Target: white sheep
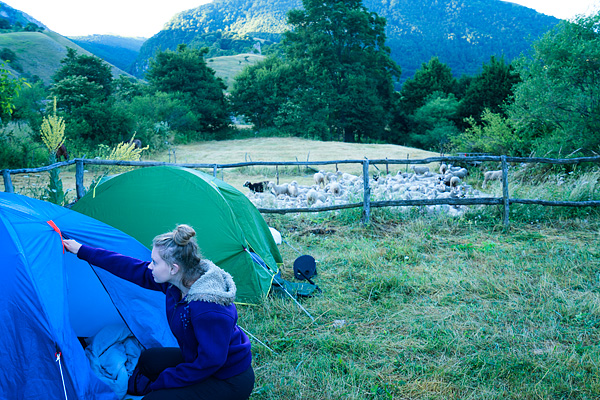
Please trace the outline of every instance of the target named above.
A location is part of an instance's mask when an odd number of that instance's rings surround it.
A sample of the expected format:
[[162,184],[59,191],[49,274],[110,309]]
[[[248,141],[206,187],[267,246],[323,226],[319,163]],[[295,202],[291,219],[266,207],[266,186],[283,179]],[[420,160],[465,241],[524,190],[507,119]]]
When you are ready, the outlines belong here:
[[276,195],[284,195],[288,194],[288,184],[278,185],[270,181],[269,186],[268,186],[272,193]]
[[450,179],[449,186],[455,188],[453,187],[457,187],[460,185],[461,181],[460,177],[456,176],[452,176]]
[[332,182],[337,181],[338,175],[335,173],[331,172],[327,172],[326,174],[325,172],[325,180],[327,183],[331,183]]
[[413,171],[418,175],[422,175],[430,171],[428,166],[412,166]]
[[306,201],[309,206],[315,204],[318,199],[318,193],[315,189],[311,189],[307,192],[306,197]]
[[440,174],[443,175],[447,172],[448,168],[448,167],[445,163],[441,163],[443,164],[440,164],[439,171]]
[[299,193],[299,190],[298,185],[296,181],[292,181],[288,186],[288,194],[293,197],[297,197]]
[[502,170],[497,170],[495,171],[486,171],[484,174],[484,179],[482,187],[485,188],[487,183],[487,182],[497,180],[502,180]]
[[357,181],[359,178],[358,176],[347,173],[342,173],[342,178],[344,181],[353,182]]
[[467,176],[468,172],[469,171],[465,168],[460,168],[460,169],[453,171],[452,170],[452,175],[453,175],[462,179],[463,179]]
[[318,172],[314,174],[313,178],[316,185],[321,186],[321,185],[325,186],[325,177],[323,173],[319,172]]
[[329,186],[329,193],[330,193],[335,196],[339,196],[340,195],[342,190],[340,184],[336,182],[332,182]]

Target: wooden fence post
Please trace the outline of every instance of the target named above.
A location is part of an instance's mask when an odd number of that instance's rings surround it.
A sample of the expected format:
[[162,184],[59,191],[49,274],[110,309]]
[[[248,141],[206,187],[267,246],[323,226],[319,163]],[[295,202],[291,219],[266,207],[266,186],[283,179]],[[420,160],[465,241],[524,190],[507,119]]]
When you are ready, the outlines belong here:
[[76,159],[76,172],[75,176],[76,180],[76,193],[77,199],[81,199],[85,194],[84,179],[84,164],[83,160],[78,159],[77,161]]
[[14,193],[14,189],[11,178],[9,170],[5,169],[4,171],[3,169],[3,175],[5,190],[5,192],[10,193]]
[[369,160],[365,159],[363,162],[363,212],[362,221],[364,225],[368,225],[370,222],[370,192],[371,192],[369,184]]
[[509,200],[508,177],[508,165],[506,159],[506,155],[501,155],[502,170],[502,174],[503,196],[503,206],[504,210],[503,215],[504,213],[503,222],[506,229],[509,225]]

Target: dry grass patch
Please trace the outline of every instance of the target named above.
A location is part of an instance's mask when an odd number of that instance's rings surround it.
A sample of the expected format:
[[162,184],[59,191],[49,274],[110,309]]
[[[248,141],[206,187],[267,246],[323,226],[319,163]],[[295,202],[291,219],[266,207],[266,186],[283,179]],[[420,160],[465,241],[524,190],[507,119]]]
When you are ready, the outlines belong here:
[[[365,156],[370,159],[419,159],[437,156],[440,154],[402,146],[386,144],[366,144],[335,142],[325,142],[296,138],[252,138],[247,139],[202,142],[175,146],[175,160],[165,151],[143,156],[143,160],[150,161],[188,163],[229,164],[254,161],[322,161],[345,160],[363,160]],[[218,171],[218,177],[245,193],[247,189],[242,186],[245,180],[257,181],[264,180],[276,181],[276,167],[249,167],[223,170]],[[313,171],[305,168],[288,166],[278,168],[281,183],[296,180],[301,184],[311,184]],[[62,169],[61,176],[65,190],[75,189],[74,167]],[[33,176],[16,175],[12,177],[16,192],[25,190]],[[362,164],[345,164],[339,166],[339,171],[362,175]],[[406,165],[391,165],[389,171],[393,173],[406,169]],[[335,171],[335,165],[314,168]],[[86,182],[93,180],[87,176],[95,174],[94,169],[90,167],[91,173],[86,173]],[[385,172],[385,166],[377,166],[381,169]],[[212,174],[212,169],[203,171]],[[376,172],[373,166],[371,172]],[[438,168],[432,164],[431,168]]]

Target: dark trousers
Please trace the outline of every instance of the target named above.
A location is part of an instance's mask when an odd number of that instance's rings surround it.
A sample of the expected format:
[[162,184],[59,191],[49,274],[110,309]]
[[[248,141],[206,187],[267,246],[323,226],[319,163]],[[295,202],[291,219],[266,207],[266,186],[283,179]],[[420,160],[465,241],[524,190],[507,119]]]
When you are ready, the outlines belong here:
[[[221,380],[211,377],[199,383],[185,387],[159,390],[151,392],[142,398],[145,400],[245,400],[249,398],[254,386],[255,377],[251,365],[246,371],[238,375],[225,380]],[[138,366],[140,373],[147,377],[152,381],[156,380],[160,373],[167,368],[176,366],[184,361],[181,352],[179,348],[152,348],[142,352],[138,362]]]

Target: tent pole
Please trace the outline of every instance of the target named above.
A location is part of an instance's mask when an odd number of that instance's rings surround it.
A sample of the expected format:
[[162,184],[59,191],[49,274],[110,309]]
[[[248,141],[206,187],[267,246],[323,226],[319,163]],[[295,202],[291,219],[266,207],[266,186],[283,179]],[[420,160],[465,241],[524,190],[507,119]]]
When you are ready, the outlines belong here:
[[288,292],[286,288],[282,284],[282,288],[287,295],[297,304],[299,308],[305,312],[310,319],[314,322],[315,320],[312,316],[297,300],[292,294]]
[[251,333],[244,328],[238,324],[238,327],[253,339],[260,343],[270,351],[273,353],[278,355],[278,353],[276,352],[264,343],[257,338]]
[[294,250],[300,255],[301,255],[303,254],[299,252],[301,251],[299,251],[291,245],[285,240],[282,240],[283,242],[289,246]]

